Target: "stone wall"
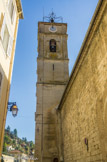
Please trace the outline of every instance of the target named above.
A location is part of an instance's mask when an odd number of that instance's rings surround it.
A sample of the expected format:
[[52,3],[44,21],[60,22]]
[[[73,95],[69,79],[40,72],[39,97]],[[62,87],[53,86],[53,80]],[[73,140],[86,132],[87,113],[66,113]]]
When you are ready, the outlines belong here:
[[60,119],[62,124],[62,135],[61,133],[62,138],[63,150],[62,149],[63,154],[64,162],[92,162],[99,161],[107,162],[107,128],[106,130],[107,122],[107,1],[103,0],[99,2],[97,8],[94,15],[90,26],[85,39],[81,48],[80,52],[73,70],[71,74],[70,79],[62,99],[59,106],[59,111],[61,115]]
[[[56,131],[57,124],[57,120],[56,109],[58,106],[67,83],[69,78],[68,64],[67,41],[67,24],[63,23],[57,23],[39,22],[38,25],[38,48],[37,69],[37,89],[36,93],[37,99],[35,119],[36,120],[35,147],[35,158],[37,157],[38,158],[38,162],[51,162],[56,158],[58,158],[58,148],[57,129]],[[54,52],[50,50],[50,42],[53,38],[56,43],[56,49]],[[52,32],[50,29],[53,25],[55,29],[56,27],[56,31]]]

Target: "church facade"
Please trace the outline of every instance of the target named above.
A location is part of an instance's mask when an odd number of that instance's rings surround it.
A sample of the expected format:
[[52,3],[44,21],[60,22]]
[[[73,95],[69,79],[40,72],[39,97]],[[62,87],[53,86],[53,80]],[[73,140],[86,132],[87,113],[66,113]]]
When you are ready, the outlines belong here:
[[[37,157],[39,162],[80,162],[93,162],[97,161],[102,162],[107,162],[107,128],[106,130],[107,122],[107,0],[99,0],[98,4],[87,32],[83,43],[79,53],[75,64],[70,76],[68,76],[68,68],[67,43],[67,35],[66,33],[67,25],[63,23],[50,23],[40,22],[38,26],[38,57],[37,61],[38,65],[37,74],[38,74],[37,89],[37,103],[36,118],[35,157]],[[56,28],[51,32],[51,28]],[[63,30],[59,30],[59,25],[60,27]]]

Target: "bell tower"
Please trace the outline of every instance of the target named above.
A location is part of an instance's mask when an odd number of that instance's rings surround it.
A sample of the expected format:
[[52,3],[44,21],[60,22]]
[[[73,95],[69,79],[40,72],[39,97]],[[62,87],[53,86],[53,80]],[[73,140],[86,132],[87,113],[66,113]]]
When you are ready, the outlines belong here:
[[53,12],[52,13],[49,17],[45,17],[46,19],[48,18],[48,22],[39,22],[38,25],[38,47],[37,68],[37,76],[36,93],[37,101],[35,118],[36,122],[35,139],[35,158],[38,158],[38,162],[52,162],[57,161],[59,162],[58,148],[57,127],[57,119],[56,110],[60,101],[67,83],[69,78],[68,64],[69,60],[68,61],[67,42],[67,24],[65,23],[60,22],[60,23],[54,21],[57,20],[57,19]]

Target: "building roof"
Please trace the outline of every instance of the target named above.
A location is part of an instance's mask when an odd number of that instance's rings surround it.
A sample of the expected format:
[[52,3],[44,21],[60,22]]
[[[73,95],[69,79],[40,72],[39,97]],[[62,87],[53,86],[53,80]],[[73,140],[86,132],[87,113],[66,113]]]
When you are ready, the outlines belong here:
[[19,18],[22,19],[24,18],[23,13],[22,7],[21,0],[16,0],[17,9],[19,14]]
[[8,153],[13,154],[21,154],[21,151],[17,150],[12,150]]
[[[96,9],[93,16],[88,29],[85,37],[81,47],[77,58],[71,73],[69,80],[64,92],[58,107],[58,110],[61,110],[63,104],[66,98],[68,93],[69,93],[70,86],[71,84],[71,80],[73,83],[73,78],[75,78],[77,74],[76,73],[77,65],[79,70],[79,65],[80,67],[79,62],[80,60],[84,49],[86,45],[88,40],[89,40],[90,34],[92,34],[92,29],[93,27],[95,32],[95,27],[94,29],[96,21],[98,15],[103,2],[107,2],[104,0],[99,0],[98,4],[97,5]],[[98,20],[97,21],[98,23]]]

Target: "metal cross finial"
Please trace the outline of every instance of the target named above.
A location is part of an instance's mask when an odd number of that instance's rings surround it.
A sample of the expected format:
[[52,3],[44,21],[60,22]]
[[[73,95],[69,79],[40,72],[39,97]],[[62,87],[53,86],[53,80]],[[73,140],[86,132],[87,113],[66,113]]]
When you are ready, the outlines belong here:
[[61,17],[56,17],[55,13],[53,12],[53,8],[52,11],[49,15],[50,16],[45,16],[43,17],[43,21],[46,20],[49,22],[53,23],[56,22],[61,22],[62,23],[63,22],[63,18],[60,16]]
[[56,17],[56,16],[52,10],[52,13],[50,15],[50,22],[52,22],[53,23]]

